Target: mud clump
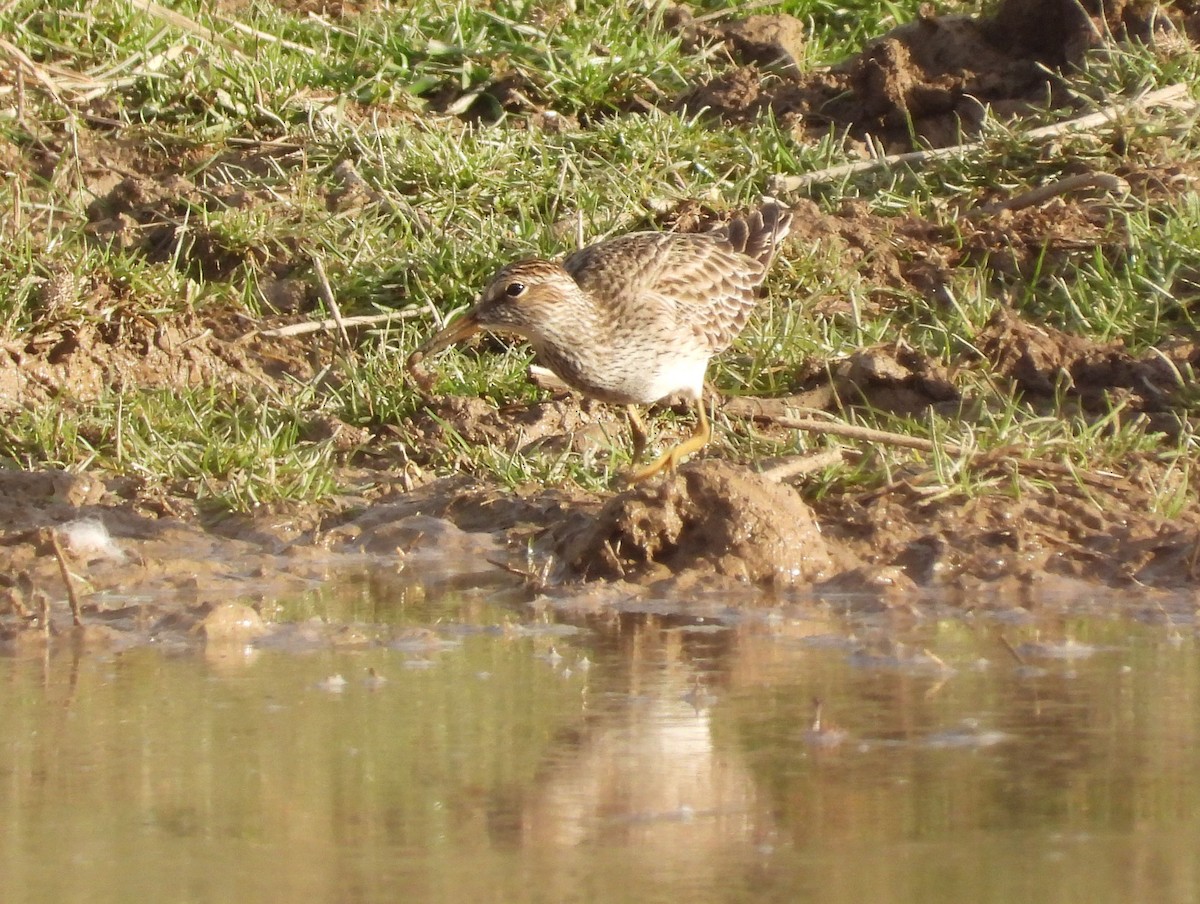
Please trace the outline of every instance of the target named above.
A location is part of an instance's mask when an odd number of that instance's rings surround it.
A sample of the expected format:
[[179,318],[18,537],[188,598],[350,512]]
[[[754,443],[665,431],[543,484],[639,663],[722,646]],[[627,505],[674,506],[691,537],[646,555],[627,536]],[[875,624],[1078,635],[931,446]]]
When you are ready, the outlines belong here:
[[1102,343],[1070,334],[1046,324],[1034,325],[1003,309],[994,316],[978,338],[980,351],[990,361],[995,372],[1009,378],[1023,393],[1051,398],[1063,390],[1078,399],[1084,410],[1105,411],[1119,401],[1134,410],[1148,413],[1170,411],[1176,396],[1182,387],[1180,375],[1200,367],[1200,349],[1194,341],[1181,339],[1135,357],[1126,350],[1121,340]]
[[945,404],[956,407],[961,399],[961,394],[950,378],[948,370],[917,350],[897,345],[891,348],[883,347],[864,349],[854,353],[833,368],[833,385],[839,398],[846,403],[867,405],[873,408],[911,416],[918,415],[930,407]]
[[1011,101],[1020,98],[1033,99],[1047,84],[1046,74],[1032,58],[1007,54],[988,40],[987,23],[965,17],[936,18],[929,16],[897,29],[870,45],[847,65],[845,73],[861,106],[860,121],[873,133],[899,133],[914,122],[923,136],[942,144],[954,142],[958,124],[979,118],[978,103]]
[[710,460],[687,465],[666,482],[640,485],[611,498],[595,515],[564,530],[556,540],[556,556],[581,578],[652,578],[659,572],[705,571],[751,583],[783,586],[817,581],[833,567],[813,513],[795,490],[730,463]]
[[244,268],[267,269],[269,264],[282,273],[291,270],[292,248],[244,246],[233,243],[218,230],[192,223],[189,214],[192,208],[202,207],[208,210],[245,209],[264,203],[262,198],[226,185],[204,190],[181,175],[169,172],[158,179],[128,177],[89,205],[87,232],[97,244],[116,250],[141,253],[151,263],[173,263],[193,279],[208,281],[229,280]]
[[[412,444],[416,461],[422,460],[421,449],[441,448],[457,437],[464,447],[497,447],[513,454],[524,454],[537,449],[567,449],[587,453],[600,451],[624,439],[625,426],[609,407],[585,400],[578,402],[568,397],[533,404],[497,409],[484,399],[473,396],[448,396],[431,402],[427,409],[413,418],[407,426],[415,440]],[[464,464],[468,457],[465,453],[461,457]]]
[[743,61],[769,67],[781,67],[798,73],[805,56],[804,24],[788,14],[774,15],[755,15],[731,23],[725,30],[726,43],[732,54]]
[[[1006,0],[991,17],[936,15],[924,6],[915,21],[900,26],[868,43],[861,53],[827,70],[802,72],[803,32],[790,16],[758,16],[714,26],[678,12],[664,18],[664,25],[677,31],[687,44],[722,41],[744,68],[725,71],[708,83],[695,85],[676,100],[676,106],[693,114],[705,111],[731,123],[750,122],[766,111],[798,133],[812,137],[832,127],[896,150],[911,148],[915,140],[938,146],[953,144],[982,125],[986,109],[999,116],[1017,115],[1036,107],[1071,105],[1057,72],[1079,64],[1089,50],[1102,44],[1106,35],[1152,41],[1157,29],[1169,27],[1156,22],[1156,4],[1144,3],[1099,4],[1092,0]],[[1173,27],[1188,34],[1189,22],[1181,11],[1173,11]],[[781,77],[763,82],[754,66],[769,66]]]
[[234,384],[248,391],[286,377],[309,378],[317,371],[319,353],[299,340],[278,340],[246,334],[243,322],[232,312],[216,310],[203,317],[192,311],[158,318],[147,315],[122,287],[98,280],[73,302],[57,303],[58,310],[40,309],[30,329],[18,339],[0,338],[0,413],[27,408],[49,401],[87,403],[102,397],[106,391],[134,388],[150,390]]

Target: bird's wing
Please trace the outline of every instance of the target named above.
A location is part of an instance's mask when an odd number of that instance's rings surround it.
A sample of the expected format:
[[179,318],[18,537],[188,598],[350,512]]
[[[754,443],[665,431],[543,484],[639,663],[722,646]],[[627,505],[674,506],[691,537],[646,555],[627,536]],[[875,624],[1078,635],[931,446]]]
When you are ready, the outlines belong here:
[[702,234],[633,233],[587,247],[567,257],[563,264],[584,290],[597,299],[614,299],[620,304],[633,304],[641,308],[642,318],[627,318],[631,322],[674,324],[682,336],[691,335],[710,356],[725,350],[742,330],[756,302],[756,289],[765,274],[762,264],[734,250],[721,236]]

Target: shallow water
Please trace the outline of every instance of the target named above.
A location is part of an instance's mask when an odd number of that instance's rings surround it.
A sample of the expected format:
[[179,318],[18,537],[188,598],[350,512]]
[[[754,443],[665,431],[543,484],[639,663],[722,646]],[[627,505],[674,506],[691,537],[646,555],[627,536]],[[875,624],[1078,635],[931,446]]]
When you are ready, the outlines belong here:
[[[855,616],[801,603],[697,618],[630,613],[571,617],[496,602],[495,591],[466,592],[432,602],[397,585],[372,579],[281,602],[272,614],[292,624],[263,638],[257,648],[149,644],[116,651],[31,650],[0,658],[0,872],[3,901],[714,901],[959,902],[1192,901],[1200,899],[1200,659],[1192,620],[1154,624],[1084,613],[969,618],[881,614]],[[312,617],[356,625],[329,635]],[[823,700],[821,731],[813,730],[814,697]]]

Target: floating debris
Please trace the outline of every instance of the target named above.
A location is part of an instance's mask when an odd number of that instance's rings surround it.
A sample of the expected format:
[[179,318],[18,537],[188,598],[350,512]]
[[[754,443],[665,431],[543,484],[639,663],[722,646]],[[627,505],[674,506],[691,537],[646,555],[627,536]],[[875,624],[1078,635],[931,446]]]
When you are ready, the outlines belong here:
[[340,673],[336,673],[316,683],[317,688],[328,693],[340,694],[344,692],[348,683],[346,679]]
[[804,731],[802,736],[805,744],[816,748],[831,749],[840,745],[850,736],[846,730],[823,720],[823,702],[818,698],[813,698],[814,716],[810,728]]
[[86,559],[105,559],[119,562],[125,560],[126,554],[114,540],[105,524],[99,518],[85,518],[67,522],[56,529],[61,543],[73,556]]

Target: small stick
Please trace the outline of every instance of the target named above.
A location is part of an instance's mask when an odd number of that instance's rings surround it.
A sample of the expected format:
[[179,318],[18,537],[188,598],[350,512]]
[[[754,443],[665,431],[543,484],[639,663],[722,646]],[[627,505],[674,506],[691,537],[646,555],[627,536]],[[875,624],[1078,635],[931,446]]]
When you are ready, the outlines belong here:
[[[959,156],[984,147],[983,139],[957,145],[884,156],[835,166],[801,175],[775,175],[769,181],[770,191],[775,192],[793,192],[817,183],[838,179],[881,168]],[[1094,129],[1114,121],[1120,116],[1140,108],[1169,104],[1188,94],[1188,86],[1181,84],[1175,84],[1143,95],[1129,102],[1111,105],[1091,114],[1027,131],[1022,135],[1029,141],[1058,136],[1070,132]],[[1197,103],[1188,101],[1185,105],[1190,109],[1196,108]]]
[[17,104],[16,108],[17,116],[17,123],[23,127],[26,125],[26,117],[25,74],[23,69],[19,65],[16,69],[16,80]]
[[0,36],[0,50],[12,58],[18,71],[24,71],[33,76],[35,80],[43,86],[56,102],[65,107],[67,106],[61,95],[55,82],[45,72],[43,68],[36,63],[18,47]]
[[1001,633],[997,633],[996,637],[1002,646],[1019,665],[1024,666],[1027,664],[1024,658],[1008,639]]
[[14,180],[12,184],[12,231],[14,235],[20,234],[23,227],[23,214],[22,183],[18,180]]
[[1030,190],[1005,201],[989,204],[967,212],[964,218],[971,219],[979,219],[993,215],[1004,210],[1017,210],[1037,205],[1053,197],[1088,188],[1099,188],[1111,193],[1121,195],[1129,194],[1130,188],[1128,182],[1117,176],[1105,173],[1092,172],[1073,175]]
[[[828,435],[932,453],[940,452],[954,456],[966,455],[973,466],[980,466],[995,458],[995,453],[990,451],[969,451],[962,445],[948,441],[937,443],[923,438],[858,426],[804,418],[761,416],[761,418],[786,429],[793,429],[816,434]],[[1121,489],[1127,484],[1119,478],[1084,470],[1059,462],[1036,459],[1014,458],[1008,459],[1016,468],[1036,471],[1057,476],[1065,476],[1108,489]]]
[[252,331],[250,335],[258,335],[271,338],[278,338],[324,331],[331,331],[335,329],[387,323],[393,320],[412,319],[423,315],[421,310],[411,308],[384,314],[344,317],[339,321],[331,318],[322,320],[304,322],[273,328]]
[[930,453],[941,451],[951,455],[961,455],[965,448],[952,442],[937,444],[930,440],[856,425],[837,423],[817,419],[767,416],[767,420],[781,427],[811,433],[835,436],[885,445],[907,448]]
[[34,617],[32,611],[26,606],[23,591],[18,587],[14,586],[8,590],[8,594],[5,598],[12,610],[21,618],[27,621]]
[[351,343],[344,319],[319,256],[313,254],[311,258],[318,283],[318,287],[324,301],[347,348],[351,348]]
[[783,482],[797,476],[802,476],[826,467],[840,463],[843,459],[843,449],[831,449],[814,454],[790,456],[778,464],[765,468],[760,472],[765,478],[774,482]]
[[49,598],[44,592],[37,591],[36,598],[39,608],[43,634],[48,638],[51,632],[51,616]]
[[923,648],[922,653],[936,664],[940,670],[947,672],[951,672],[955,670],[942,659],[934,653],[929,648]]
[[62,578],[65,585],[75,627],[82,627],[83,624],[79,599],[75,589],[74,580],[67,565],[64,554],[58,540],[57,533],[51,528],[49,532],[51,542]]

